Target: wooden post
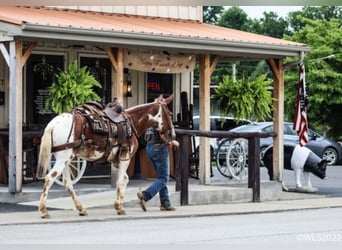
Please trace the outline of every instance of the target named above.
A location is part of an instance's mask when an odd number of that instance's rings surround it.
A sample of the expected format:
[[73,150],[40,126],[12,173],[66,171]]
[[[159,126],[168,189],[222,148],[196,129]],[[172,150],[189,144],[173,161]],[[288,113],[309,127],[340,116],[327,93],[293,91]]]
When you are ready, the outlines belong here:
[[22,134],[23,102],[23,92],[22,69],[37,43],[31,42],[23,55],[23,50],[22,41],[11,41],[9,48],[9,70],[10,74],[9,81],[9,178],[9,184],[8,188],[10,193],[17,193],[22,191],[22,142],[23,138]]
[[122,48],[118,48],[117,53],[117,58],[118,68],[116,78],[116,84],[115,89],[116,95],[115,95],[118,99],[119,102],[123,103],[124,97],[124,76],[123,57],[123,50]]
[[255,202],[260,201],[260,138],[256,137],[250,137],[248,140],[248,187],[253,189],[252,190],[252,201]]
[[273,114],[274,120],[274,132],[278,135],[273,138],[273,175],[274,179],[281,182],[283,179],[284,160],[283,162],[284,154],[283,140],[284,128],[283,124],[284,118],[284,78],[283,59],[268,59],[267,62],[273,73],[274,77],[273,95],[274,99],[274,110]]
[[[200,74],[199,81],[199,117],[200,115],[199,128],[201,130],[210,130],[210,69],[210,54],[200,55],[199,76]],[[205,137],[200,137],[199,156],[200,154],[199,161],[199,174],[200,184],[210,184],[210,145],[209,138]]]
[[123,57],[123,52],[124,52],[122,48],[118,48],[116,57],[114,56],[111,48],[107,47],[105,50],[114,70],[116,74],[115,80],[115,84],[112,86],[113,90],[112,92],[114,97],[116,97],[120,103],[123,103],[124,97],[124,78]]
[[[116,77],[115,80],[115,84],[112,85],[112,93],[113,97],[116,97],[119,102],[123,104],[124,96],[124,78],[123,57],[123,51],[122,47],[117,49],[117,54],[116,59],[114,56],[111,48],[107,47],[106,49],[105,47],[105,51],[110,61],[111,61],[112,67],[114,69]],[[111,169],[111,186],[114,187],[116,186],[116,173],[112,167]]]
[[[221,56],[215,56],[212,63],[210,61],[210,57],[209,53],[204,55],[200,55],[199,76],[199,114],[200,118],[199,125],[200,130],[210,130],[210,77],[214,70]],[[199,178],[201,184],[210,184],[210,168],[211,164],[210,145],[209,139],[205,137],[201,137],[200,139],[199,156]]]
[[188,197],[188,187],[189,165],[189,147],[190,139],[189,141],[190,136],[188,135],[178,135],[177,133],[177,139],[180,143],[180,146],[176,155],[175,154],[176,178],[176,191],[180,191],[180,201],[181,205],[187,205],[189,204]]
[[22,69],[21,65],[22,49],[22,43],[19,41],[11,41],[9,48],[10,65],[9,70],[10,74],[9,83],[9,139],[9,184],[8,188],[10,193],[14,193],[21,192],[22,186],[22,100],[23,96],[22,91]]

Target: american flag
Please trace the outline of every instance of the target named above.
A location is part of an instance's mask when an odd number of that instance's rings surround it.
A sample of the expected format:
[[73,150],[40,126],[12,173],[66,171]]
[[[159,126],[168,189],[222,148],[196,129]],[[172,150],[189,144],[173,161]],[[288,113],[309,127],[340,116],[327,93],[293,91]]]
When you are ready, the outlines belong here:
[[305,70],[304,63],[300,63],[300,72],[298,84],[297,96],[295,113],[293,129],[294,129],[298,132],[299,138],[299,144],[300,146],[304,146],[308,141],[308,131],[307,110],[308,98],[306,90],[305,74]]

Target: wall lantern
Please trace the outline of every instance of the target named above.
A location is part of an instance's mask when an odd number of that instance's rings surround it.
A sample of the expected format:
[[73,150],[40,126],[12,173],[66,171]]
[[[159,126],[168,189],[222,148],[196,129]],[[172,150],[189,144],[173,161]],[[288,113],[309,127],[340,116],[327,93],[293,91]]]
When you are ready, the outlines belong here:
[[132,87],[131,76],[132,75],[128,74],[127,79],[127,91],[126,96],[128,97],[132,97]]

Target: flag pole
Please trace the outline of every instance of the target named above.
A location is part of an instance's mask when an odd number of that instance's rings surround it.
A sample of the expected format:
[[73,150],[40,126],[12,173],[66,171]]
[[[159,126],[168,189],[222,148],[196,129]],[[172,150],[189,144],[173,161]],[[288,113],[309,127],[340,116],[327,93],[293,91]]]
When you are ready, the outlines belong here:
[[300,71],[299,73],[299,77],[297,91],[297,96],[296,103],[294,120],[293,129],[297,131],[299,138],[299,144],[300,146],[304,146],[308,141],[308,128],[307,111],[308,97],[306,89],[305,72],[305,67],[303,61],[299,66]]

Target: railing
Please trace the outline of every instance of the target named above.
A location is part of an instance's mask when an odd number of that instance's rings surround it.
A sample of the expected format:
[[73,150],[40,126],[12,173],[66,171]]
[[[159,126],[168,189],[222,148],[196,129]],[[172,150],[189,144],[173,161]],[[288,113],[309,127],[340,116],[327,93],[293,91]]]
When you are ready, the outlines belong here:
[[[2,180],[4,184],[15,183],[15,174],[10,174],[10,170],[6,160],[5,160],[7,156],[8,152],[5,153],[5,148],[8,148],[8,145],[5,146],[5,142],[8,143],[9,132],[8,129],[0,129],[0,167],[1,175],[4,179]],[[36,147],[40,142],[40,139],[42,135],[42,131],[23,131],[22,133],[23,141],[24,139],[23,146],[23,151],[25,151],[25,147],[27,146],[30,148]],[[27,141],[28,140],[30,145],[25,145],[24,141]],[[37,139],[36,143],[32,141],[33,139]]]
[[180,129],[176,128],[175,131],[180,144],[179,153],[175,155],[176,169],[176,191],[180,191],[181,201],[181,205],[188,205],[188,189],[189,167],[189,154],[190,136],[201,136],[213,138],[227,138],[231,139],[238,138],[244,138],[248,139],[248,188],[252,188],[252,201],[256,202],[260,201],[260,138],[272,137],[276,136],[274,132],[263,133],[261,132],[236,132],[214,131],[206,131],[194,130]]

